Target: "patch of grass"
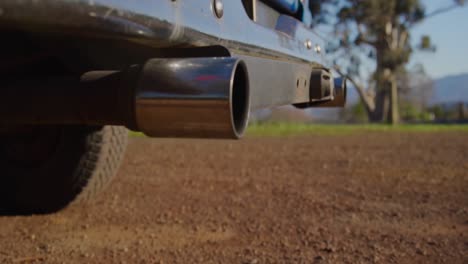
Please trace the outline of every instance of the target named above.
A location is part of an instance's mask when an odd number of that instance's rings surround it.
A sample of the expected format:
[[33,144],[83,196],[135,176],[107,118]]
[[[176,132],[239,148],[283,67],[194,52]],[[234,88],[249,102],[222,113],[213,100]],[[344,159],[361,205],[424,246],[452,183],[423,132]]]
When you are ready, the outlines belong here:
[[287,136],[311,134],[322,135],[346,135],[367,132],[416,132],[420,133],[441,132],[468,132],[468,125],[449,125],[427,124],[409,125],[411,124],[395,125],[397,126],[381,124],[352,125],[344,124],[314,124],[292,123],[263,123],[261,124],[251,124],[247,131],[247,136]]
[[[382,124],[366,124],[362,125],[348,124],[315,124],[293,123],[255,123],[249,125],[246,134],[248,136],[287,136],[306,135],[310,134],[315,135],[342,135],[357,134],[365,132],[406,132],[410,133],[415,132],[421,133],[442,132],[468,132],[468,125],[450,125],[428,124],[408,125],[410,124],[398,125],[395,126]],[[145,137],[145,135],[140,132],[130,131],[129,134],[132,137]]]
[[143,133],[134,131],[129,131],[129,136],[132,137],[146,137]]

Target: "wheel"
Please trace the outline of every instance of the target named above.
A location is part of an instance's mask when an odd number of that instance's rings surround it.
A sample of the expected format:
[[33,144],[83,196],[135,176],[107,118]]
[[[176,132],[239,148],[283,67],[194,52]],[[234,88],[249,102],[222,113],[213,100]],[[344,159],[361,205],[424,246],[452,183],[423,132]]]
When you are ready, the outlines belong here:
[[60,210],[72,202],[90,200],[108,184],[116,172],[123,157],[127,142],[127,131],[124,127],[108,126],[101,127],[79,126],[35,126],[10,129],[0,134],[0,211],[24,214],[39,213],[48,213]]

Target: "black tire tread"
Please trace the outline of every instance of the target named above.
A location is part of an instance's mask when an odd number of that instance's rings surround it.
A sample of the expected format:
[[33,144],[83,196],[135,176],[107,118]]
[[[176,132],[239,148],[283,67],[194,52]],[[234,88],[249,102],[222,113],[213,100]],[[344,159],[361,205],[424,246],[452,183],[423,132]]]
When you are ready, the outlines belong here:
[[57,148],[43,164],[37,167],[27,167],[11,164],[6,160],[0,159],[0,163],[4,169],[0,175],[0,212],[4,211],[16,214],[47,213],[58,211],[71,204],[91,201],[97,194],[105,189],[115,175],[124,156],[128,138],[128,132],[125,127],[113,126],[94,127],[80,126],[58,126],[50,130],[59,132],[59,136]]
[[87,202],[91,200],[99,193],[105,189],[117,172],[124,155],[128,139],[128,132],[125,127],[111,126],[106,126],[98,132],[93,133],[87,138],[89,149],[83,156],[79,166],[74,176],[77,180],[78,195],[74,202]]

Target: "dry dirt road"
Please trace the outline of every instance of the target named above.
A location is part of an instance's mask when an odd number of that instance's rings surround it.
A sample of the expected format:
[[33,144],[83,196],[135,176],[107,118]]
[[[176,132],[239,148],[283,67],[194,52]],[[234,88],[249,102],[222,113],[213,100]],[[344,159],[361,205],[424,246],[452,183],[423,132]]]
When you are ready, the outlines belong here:
[[0,216],[0,263],[300,263],[468,263],[468,133],[368,133],[343,136],[305,136],[278,138],[248,138],[242,141],[162,140],[136,138],[131,140],[125,161],[116,179],[94,204],[72,206],[57,214],[37,216]]

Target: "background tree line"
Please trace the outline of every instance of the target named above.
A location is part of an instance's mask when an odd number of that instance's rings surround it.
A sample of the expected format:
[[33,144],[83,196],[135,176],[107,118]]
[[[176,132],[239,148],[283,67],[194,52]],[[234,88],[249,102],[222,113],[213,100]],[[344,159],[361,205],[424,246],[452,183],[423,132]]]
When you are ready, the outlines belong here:
[[[431,85],[422,67],[414,71],[409,71],[406,66],[415,50],[435,52],[435,47],[432,43],[429,35],[423,36],[416,47],[412,46],[410,42],[412,28],[419,23],[434,16],[442,14],[465,4],[465,0],[453,0],[447,1],[447,5],[429,13],[425,10],[424,3],[419,0],[310,0],[309,4],[314,16],[313,28],[322,25],[328,25],[332,27],[333,34],[327,48],[327,56],[332,58],[332,66],[339,74],[347,77],[359,94],[363,110],[367,115],[369,121],[376,122],[398,123],[401,116],[400,109],[407,107],[414,107],[414,100],[409,102],[410,97],[421,103],[415,107],[422,107],[422,99],[429,95],[423,93],[425,85]],[[362,68],[364,63],[375,65],[375,69],[368,80],[363,79]],[[420,86],[409,85],[410,81],[409,76],[417,77]],[[419,92],[410,90],[419,88]]]

